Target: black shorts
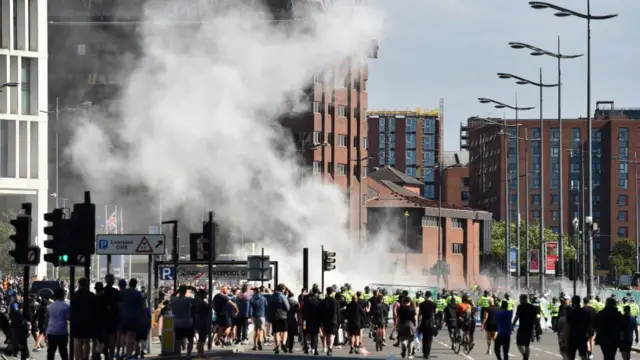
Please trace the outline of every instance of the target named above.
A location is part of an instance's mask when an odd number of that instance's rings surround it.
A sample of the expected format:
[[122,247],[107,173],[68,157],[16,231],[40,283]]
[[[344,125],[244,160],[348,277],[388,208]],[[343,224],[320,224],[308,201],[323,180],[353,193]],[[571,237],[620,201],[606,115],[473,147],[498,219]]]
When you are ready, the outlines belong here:
[[[530,346],[532,334],[531,332],[519,331],[518,331],[516,335],[516,345],[520,346],[524,346],[526,347]],[[586,343],[585,341],[585,345],[586,347]]]
[[133,332],[137,333],[139,330],[141,326],[140,325],[137,321],[129,320],[123,320],[121,324],[120,331],[125,332]]
[[567,350],[569,358],[575,358],[576,351],[581,357],[585,357],[587,354],[587,342],[585,338],[585,341],[580,342],[576,343],[570,341],[567,346]]
[[181,340],[186,339],[188,340],[193,339],[194,335],[194,329],[192,328],[175,328],[175,332],[176,340]]
[[288,323],[287,319],[277,319],[273,322],[272,323],[273,331],[276,332],[287,332],[288,330]]
[[198,338],[198,342],[205,342],[209,336],[211,332],[210,329],[210,327],[206,326],[199,326],[195,329],[197,330]]
[[622,352],[630,352],[632,347],[632,342],[622,340],[624,341],[620,341],[619,346],[619,351]]
[[216,325],[223,328],[227,328],[232,326],[232,320],[230,316],[226,314],[221,314],[217,316],[215,324]]

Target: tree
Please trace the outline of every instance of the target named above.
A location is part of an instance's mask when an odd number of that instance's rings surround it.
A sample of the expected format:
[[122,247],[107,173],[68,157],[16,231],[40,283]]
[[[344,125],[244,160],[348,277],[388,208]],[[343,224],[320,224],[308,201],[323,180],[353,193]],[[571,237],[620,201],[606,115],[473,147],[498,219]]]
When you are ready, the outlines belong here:
[[9,255],[9,251],[13,249],[14,245],[12,241],[8,237],[14,233],[14,228],[9,222],[14,214],[3,213],[0,217],[0,270],[3,275],[21,273],[21,267],[17,266],[13,263],[13,258]]
[[[492,226],[492,255],[498,260],[503,260],[505,257],[505,221],[493,221]],[[520,266],[522,272],[526,271],[526,262],[527,256],[525,243],[527,234],[526,222],[521,222],[520,227],[520,257],[521,261]],[[540,227],[539,223],[530,224],[528,229],[529,245],[529,249],[539,249],[539,231]],[[564,234],[563,239],[564,259],[566,260],[574,258],[576,253],[574,239]],[[516,247],[517,241],[517,224],[514,222],[510,222],[510,247]],[[549,242],[558,241],[559,236],[550,229],[545,227],[543,237],[543,242]]]
[[615,242],[610,254],[609,259],[612,267],[617,268],[618,275],[631,275],[635,272],[636,262],[636,256],[635,243],[633,240],[626,238],[622,238]]

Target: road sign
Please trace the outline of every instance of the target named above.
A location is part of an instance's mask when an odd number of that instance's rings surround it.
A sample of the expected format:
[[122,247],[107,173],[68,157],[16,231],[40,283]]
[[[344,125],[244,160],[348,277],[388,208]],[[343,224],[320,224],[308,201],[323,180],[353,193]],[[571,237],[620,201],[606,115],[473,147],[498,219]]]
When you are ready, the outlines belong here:
[[[247,267],[243,266],[222,266],[218,267],[214,267],[212,272],[214,280],[246,280],[248,273]],[[202,276],[207,276],[208,271],[206,266],[180,265],[179,264],[178,277],[183,278],[198,278]],[[175,279],[175,274],[174,267],[169,265],[158,266],[158,275],[160,280],[167,280],[171,281]]]
[[166,242],[164,234],[120,234],[114,235],[100,234],[96,236],[96,253],[103,255],[161,255],[165,253]]

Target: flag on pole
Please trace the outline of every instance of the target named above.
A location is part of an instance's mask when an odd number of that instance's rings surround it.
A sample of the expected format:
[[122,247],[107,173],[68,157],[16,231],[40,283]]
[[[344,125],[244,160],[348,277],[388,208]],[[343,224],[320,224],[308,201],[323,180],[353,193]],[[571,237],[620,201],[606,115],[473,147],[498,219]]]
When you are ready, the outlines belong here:
[[116,206],[116,210],[108,217],[106,222],[107,228],[107,232],[110,233],[117,233],[118,231],[118,223],[117,218],[118,214],[117,212],[117,208]]

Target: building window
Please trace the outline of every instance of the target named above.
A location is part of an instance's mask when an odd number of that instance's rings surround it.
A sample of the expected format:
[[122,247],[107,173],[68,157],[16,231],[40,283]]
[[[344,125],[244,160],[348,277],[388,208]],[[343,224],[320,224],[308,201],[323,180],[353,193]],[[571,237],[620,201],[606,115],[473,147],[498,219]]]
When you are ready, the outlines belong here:
[[460,229],[464,228],[464,219],[452,218],[452,228],[455,228]]
[[18,0],[13,0],[13,49],[19,49],[18,40],[18,35],[19,31],[18,26]]
[[559,228],[560,227],[551,227],[552,232],[557,235],[558,234],[560,233]]
[[552,219],[553,221],[557,221],[559,218],[559,211],[552,211]]
[[435,148],[435,135],[423,135],[423,140],[422,138],[423,146],[423,150],[434,150]]
[[425,151],[423,155],[423,165],[426,166],[434,166],[435,164],[435,152],[433,151]]
[[540,212],[539,210],[535,210],[532,212],[533,214],[534,221],[539,221],[540,219]]
[[531,195],[531,204],[536,205],[540,205],[540,195],[538,194],[533,194],[535,195]]
[[435,197],[435,185],[433,184],[425,184],[423,188],[424,192],[424,197],[430,199],[434,199]]
[[559,195],[555,194],[553,194],[552,197],[552,204],[558,204],[559,202]]
[[346,108],[347,110],[346,106],[342,105],[339,105],[338,108],[338,116],[345,117],[346,117],[346,112],[347,114]]
[[627,217],[628,215],[627,211],[618,211],[617,219],[620,221],[627,221]]
[[410,176],[411,177],[416,177],[417,175],[417,169],[414,167],[406,167],[405,170],[406,175]]
[[465,244],[454,244],[456,243],[452,244],[452,253],[455,254],[463,254],[463,250],[464,246],[463,245]]
[[387,120],[383,117],[382,116],[379,120],[379,132],[383,133],[385,130],[385,120]]
[[416,149],[416,134],[414,133],[409,133],[405,135],[406,141],[406,149]]
[[368,173],[368,169],[367,166],[363,166],[362,169],[362,177],[367,177]]
[[322,163],[319,161],[313,161],[313,174],[316,175],[321,174],[322,172]]
[[628,196],[626,195],[619,195],[618,194],[617,205],[624,206],[628,205]]
[[22,105],[21,113],[24,115],[29,115],[31,112],[31,102],[30,104],[31,96],[31,59],[23,57],[21,65],[21,73],[22,81],[21,85]]
[[346,135],[338,134],[338,139],[337,146],[346,147],[347,145],[347,137]]
[[423,134],[433,134],[436,132],[435,119],[424,119],[423,122]]
[[576,140],[579,141],[580,139],[580,128],[572,128],[572,138],[575,142]]
[[624,237],[628,236],[628,228],[626,227],[619,227],[617,233],[618,236],[620,237]]
[[469,201],[469,191],[464,191],[462,192],[461,193],[461,201]]
[[318,102],[313,102],[313,112],[316,113],[320,113],[320,103]]
[[368,143],[368,139],[367,137],[363,137],[362,140],[363,144],[363,148],[365,149],[369,149]]
[[470,177],[463,177],[462,180],[462,186],[464,187],[468,187],[470,183],[469,178]]
[[423,173],[423,178],[424,182],[434,182],[435,180],[435,172],[434,168],[429,168],[427,167],[422,169]]
[[425,227],[438,227],[438,217],[432,216],[424,216],[422,220],[422,226]]
[[406,132],[416,132],[417,126],[417,122],[416,118],[407,118],[406,121]]
[[337,167],[337,175],[341,176],[345,176],[346,175],[347,167],[345,164],[338,164]]
[[416,165],[416,151],[414,150],[407,150],[406,153],[406,165]]
[[385,154],[384,152],[380,152],[378,155],[379,159],[379,166],[385,166]]
[[313,134],[313,143],[314,145],[321,144],[322,142],[322,133],[319,131],[314,131]]
[[382,132],[380,135],[379,133],[379,149],[385,149],[385,136]]

